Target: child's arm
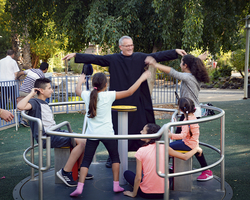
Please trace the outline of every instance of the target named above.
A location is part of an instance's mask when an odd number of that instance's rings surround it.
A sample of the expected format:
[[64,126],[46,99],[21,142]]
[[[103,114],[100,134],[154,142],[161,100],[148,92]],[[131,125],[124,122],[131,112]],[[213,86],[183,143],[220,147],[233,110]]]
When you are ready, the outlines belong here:
[[171,69],[171,67],[167,66],[161,64],[156,62],[156,61],[152,56],[148,56],[147,58],[146,56],[145,63],[146,64],[153,66],[154,68],[158,68],[159,70],[164,72],[166,73],[170,73]]
[[134,181],[133,192],[129,191],[125,191],[123,192],[125,196],[126,195],[131,197],[135,197],[137,194],[139,187],[142,177],[142,165],[141,160],[140,162],[137,158],[136,160],[136,175]]
[[16,79],[19,79],[22,75],[26,75],[25,71],[19,71],[18,73],[17,71]]
[[171,131],[169,130],[168,138],[170,138],[171,140],[173,133],[169,132]]
[[35,91],[40,89],[36,88],[33,88],[29,94],[18,103],[17,108],[20,110],[29,110],[33,107],[32,106],[30,103],[27,102],[32,98],[33,98],[34,94],[35,96],[37,92]]
[[187,160],[192,157],[195,153],[199,152],[201,156],[202,150],[198,145],[197,147],[188,152],[184,154],[176,151],[174,150],[170,147],[169,148],[169,155],[183,160]]
[[206,60],[208,55],[208,51],[207,51],[202,54],[197,57],[200,58],[202,60]]
[[171,133],[169,130],[169,135],[168,133],[169,138],[174,140],[185,139],[183,138],[187,137],[187,135],[189,132],[189,126],[188,125],[184,125],[180,127],[182,127],[182,129],[181,133],[177,134]]
[[86,79],[85,81],[85,74],[81,74],[81,76],[79,77],[77,85],[75,91],[77,96],[81,97],[82,90],[81,87],[84,82],[85,84]]
[[116,92],[116,99],[120,99],[130,96],[138,89],[142,82],[143,82],[148,78],[151,76],[150,70],[149,72],[148,70],[144,72],[140,77],[128,90],[120,91]]

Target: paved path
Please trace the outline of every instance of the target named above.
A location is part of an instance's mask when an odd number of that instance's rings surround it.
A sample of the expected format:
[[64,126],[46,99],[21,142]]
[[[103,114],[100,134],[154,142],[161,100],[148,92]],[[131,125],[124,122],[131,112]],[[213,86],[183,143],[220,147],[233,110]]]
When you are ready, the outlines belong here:
[[199,96],[199,100],[201,103],[205,103],[219,101],[227,101],[242,100],[244,96],[244,90],[232,89],[217,89],[213,88],[211,89],[201,89]]

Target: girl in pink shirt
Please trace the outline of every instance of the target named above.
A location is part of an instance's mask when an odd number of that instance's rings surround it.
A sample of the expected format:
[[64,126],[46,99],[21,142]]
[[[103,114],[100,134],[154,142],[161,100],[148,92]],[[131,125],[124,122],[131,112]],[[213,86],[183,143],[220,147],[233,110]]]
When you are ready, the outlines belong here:
[[[138,150],[135,155],[136,159],[136,174],[128,170],[124,172],[124,177],[129,184],[133,186],[133,191],[124,191],[124,195],[130,196],[131,197],[135,197],[138,193],[141,197],[149,199],[156,199],[163,198],[164,190],[164,178],[159,177],[156,172],[156,146],[155,141],[161,138],[157,138],[155,139],[140,139],[146,143],[140,148]],[[191,157],[198,152],[203,152],[198,146],[192,150],[185,154],[180,153],[175,151],[169,147],[169,155],[185,160],[189,159]],[[153,134],[158,132],[162,128],[158,125],[152,123],[145,125],[140,134]],[[160,149],[159,153],[160,157],[160,169],[164,174],[164,145],[160,145]],[[143,178],[141,177],[143,172]]]
[[[190,125],[184,125],[182,126],[182,130],[180,134],[177,134],[169,133],[169,138],[170,138],[177,141],[175,141],[170,143],[169,145],[172,149],[177,150],[189,151],[196,147],[199,143],[199,133],[200,135],[199,129],[199,125],[197,124],[192,124]],[[195,110],[195,106],[193,101],[186,97],[184,98],[180,98],[178,101],[179,109],[184,113],[185,117],[184,121],[189,120],[195,120],[196,118],[194,114]],[[202,172],[202,174],[196,179],[199,181],[205,181],[209,180],[213,178],[213,174],[211,170],[206,170]],[[205,159],[203,152],[201,155],[195,154],[195,155],[201,166],[202,167],[206,167],[207,163]]]

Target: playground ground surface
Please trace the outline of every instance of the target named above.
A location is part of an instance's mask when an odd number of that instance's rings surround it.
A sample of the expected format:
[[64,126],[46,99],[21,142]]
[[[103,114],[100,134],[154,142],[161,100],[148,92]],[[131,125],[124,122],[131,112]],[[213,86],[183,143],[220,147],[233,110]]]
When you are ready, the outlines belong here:
[[[249,143],[250,139],[249,129],[250,115],[250,99],[244,100],[241,98],[243,97],[242,92],[233,95],[237,97],[232,100],[226,97],[226,92],[220,98],[217,93],[209,94],[209,96],[215,96],[216,94],[218,100],[209,100],[205,98],[207,101],[201,100],[202,103],[211,103],[216,107],[223,109],[226,113],[225,122],[226,126],[225,135],[225,180],[233,188],[233,200],[238,200],[249,199],[248,191],[250,187],[249,176],[250,178],[250,163],[250,147]],[[6,200],[13,199],[12,193],[15,186],[22,180],[30,175],[30,167],[26,165],[22,157],[23,152],[30,144],[30,129],[20,126],[17,132],[14,127],[13,127],[0,131],[0,192],[0,199]],[[200,133],[201,131],[200,141],[209,144],[218,148],[220,147],[220,120],[214,120],[216,121],[207,122],[200,124]],[[69,114],[59,114],[55,115],[56,122],[59,123],[66,120],[70,122],[74,132],[80,133],[82,128],[83,115],[78,113],[73,113]],[[208,164],[214,163],[219,158],[218,154],[204,146],[203,150]],[[99,145],[97,152],[97,161],[105,161],[107,158],[107,152],[103,146]],[[220,176],[220,166],[217,166],[212,169],[215,175]],[[158,119],[157,124],[162,125],[169,122],[169,119]],[[198,168],[199,166],[195,158],[193,163],[194,168]],[[129,152],[129,159],[134,159],[134,152]],[[54,165],[52,157],[52,167]]]

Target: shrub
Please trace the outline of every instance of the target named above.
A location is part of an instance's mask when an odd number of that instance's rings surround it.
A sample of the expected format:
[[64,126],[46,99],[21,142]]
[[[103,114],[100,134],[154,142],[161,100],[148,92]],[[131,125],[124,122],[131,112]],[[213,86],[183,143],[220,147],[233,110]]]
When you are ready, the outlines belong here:
[[75,64],[74,59],[71,59],[68,63],[68,71],[73,71],[73,73],[80,74],[81,74],[83,65],[82,63],[76,63]]
[[217,69],[216,67],[215,71],[212,72],[212,81],[217,80],[218,80],[219,77],[226,77],[231,76],[232,69],[233,68],[227,65],[223,65]]
[[[68,71],[73,71],[73,73],[80,74],[82,73],[83,63],[75,63],[74,60],[75,59],[71,59],[68,63]],[[108,67],[102,67],[98,65],[92,64],[93,69],[94,73],[99,72],[108,72]]]
[[233,66],[242,76],[243,77],[244,77],[245,61],[245,49],[237,49],[237,50],[233,52],[231,60]]

